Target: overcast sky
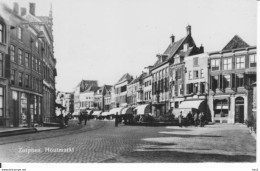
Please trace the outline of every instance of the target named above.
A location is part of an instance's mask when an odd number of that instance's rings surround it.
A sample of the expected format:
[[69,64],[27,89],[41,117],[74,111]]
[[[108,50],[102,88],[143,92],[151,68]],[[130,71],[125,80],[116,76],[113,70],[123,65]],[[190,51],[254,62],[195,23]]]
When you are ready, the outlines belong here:
[[128,72],[134,76],[138,75],[143,71],[145,71],[144,67],[155,64],[156,58],[156,54],[163,53],[169,44],[171,34],[175,35],[176,41],[187,35],[185,28],[188,24],[192,26],[192,35],[197,46],[203,45],[206,52],[221,50],[236,33],[250,45],[256,45],[256,28],[257,2],[254,0],[63,0],[27,1],[17,1],[23,6],[28,5],[29,2],[36,2],[36,15],[49,15],[50,3],[52,3],[54,22],[54,48],[58,74],[56,81],[56,89],[62,91],[72,91],[79,82],[83,79],[98,80],[100,87],[104,84],[115,84],[120,78],[124,74]]

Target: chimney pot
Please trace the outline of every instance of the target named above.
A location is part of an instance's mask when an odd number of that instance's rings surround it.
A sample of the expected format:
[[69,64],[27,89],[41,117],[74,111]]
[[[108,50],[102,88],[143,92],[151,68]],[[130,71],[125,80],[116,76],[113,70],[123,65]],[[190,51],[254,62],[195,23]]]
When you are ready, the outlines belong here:
[[14,2],[13,5],[13,12],[18,15],[19,13],[19,6],[17,2]]
[[29,11],[31,15],[35,16],[35,7],[36,7],[35,3],[29,3]]
[[187,35],[191,35],[191,26],[189,25],[186,27]]
[[173,44],[175,41],[175,36],[172,34],[170,38],[171,38],[171,43]]

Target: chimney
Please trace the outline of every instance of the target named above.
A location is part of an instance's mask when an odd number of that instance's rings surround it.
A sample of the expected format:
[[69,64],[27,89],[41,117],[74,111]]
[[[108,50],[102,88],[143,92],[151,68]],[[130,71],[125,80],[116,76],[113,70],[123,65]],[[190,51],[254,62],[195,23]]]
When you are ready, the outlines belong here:
[[204,53],[204,48],[202,44],[201,43],[200,50],[199,48],[200,53]]
[[26,8],[23,7],[19,10],[21,10],[21,16],[23,16],[27,14],[27,12]]
[[13,12],[18,15],[19,15],[19,6],[17,2],[14,2],[13,5]]
[[35,3],[29,3],[29,11],[31,15],[35,16]]
[[191,26],[189,25],[186,27],[187,35],[191,35]]
[[172,34],[170,38],[171,38],[171,43],[172,45],[175,41],[175,36]]

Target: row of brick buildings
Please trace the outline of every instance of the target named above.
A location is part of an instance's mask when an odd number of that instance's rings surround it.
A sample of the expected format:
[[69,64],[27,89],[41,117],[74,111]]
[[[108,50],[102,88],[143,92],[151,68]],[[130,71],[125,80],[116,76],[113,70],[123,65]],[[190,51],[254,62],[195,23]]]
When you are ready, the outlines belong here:
[[[131,75],[127,73],[122,76],[116,84],[107,88],[105,93],[102,93],[101,104],[98,108],[99,110],[106,111],[117,108],[132,108],[137,114],[146,112],[156,116],[170,114],[179,115],[181,110],[185,116],[189,111],[196,112],[203,112],[206,114],[208,121],[223,123],[243,123],[251,118],[253,100],[253,90],[251,85],[256,81],[256,46],[251,46],[242,40],[239,36],[235,35],[222,50],[214,52],[209,52],[205,53],[202,45],[198,47],[192,37],[191,30],[191,26],[186,26],[186,36],[175,42],[175,35],[170,37],[171,42],[164,53],[156,55],[157,59],[155,63],[146,67],[148,71],[144,72],[134,79]],[[97,84],[91,86],[92,81],[83,80],[80,84],[84,83],[88,85],[80,94],[92,91],[92,98],[87,97],[94,105],[84,105],[85,97],[74,104],[78,104],[78,111],[83,107],[92,107],[94,108],[98,106],[95,97],[100,89]],[[88,88],[93,86],[97,88]],[[118,109],[119,113],[123,111]]]
[[55,114],[55,77],[57,76],[56,65],[56,60],[54,57],[52,27],[52,10],[50,10],[49,16],[35,16],[36,3],[29,3],[29,13],[26,7],[19,8],[19,3],[13,3],[13,10],[1,2],[0,6],[0,85],[0,127],[13,127],[32,126],[50,121],[51,115]]

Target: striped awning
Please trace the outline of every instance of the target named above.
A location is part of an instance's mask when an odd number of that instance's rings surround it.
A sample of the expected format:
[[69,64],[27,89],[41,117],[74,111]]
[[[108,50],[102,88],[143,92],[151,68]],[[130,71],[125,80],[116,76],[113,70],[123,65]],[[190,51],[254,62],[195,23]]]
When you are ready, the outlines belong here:
[[120,115],[124,107],[120,107],[118,108],[114,108],[109,111],[109,114],[112,115],[116,115],[116,112],[119,116]]
[[94,116],[98,116],[101,115],[102,111],[94,111],[92,115]]
[[133,109],[130,107],[126,108],[125,107],[122,111],[122,115],[127,114],[133,114]]
[[138,106],[134,109],[137,110],[137,114],[140,115],[148,114],[151,113],[150,109],[150,105],[149,104],[146,104]]

